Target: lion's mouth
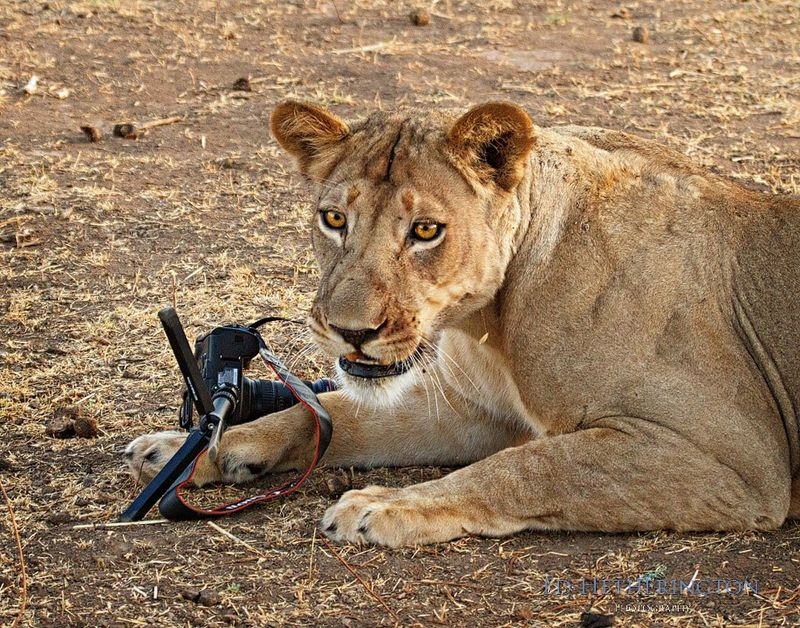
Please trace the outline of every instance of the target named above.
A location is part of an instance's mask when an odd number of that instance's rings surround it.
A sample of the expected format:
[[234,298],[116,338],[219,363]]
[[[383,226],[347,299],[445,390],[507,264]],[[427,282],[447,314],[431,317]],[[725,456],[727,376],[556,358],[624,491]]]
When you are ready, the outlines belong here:
[[341,356],[338,362],[339,366],[344,372],[353,377],[369,379],[375,379],[399,376],[409,371],[418,360],[421,354],[421,349],[419,348],[409,357],[404,360],[388,364],[383,364],[375,362],[362,360],[361,357],[366,358],[363,354],[348,354],[348,356]]

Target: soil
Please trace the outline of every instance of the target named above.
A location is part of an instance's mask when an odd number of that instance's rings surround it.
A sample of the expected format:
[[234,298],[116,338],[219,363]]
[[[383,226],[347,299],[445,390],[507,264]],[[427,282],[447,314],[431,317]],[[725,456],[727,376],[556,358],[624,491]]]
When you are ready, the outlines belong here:
[[[312,99],[347,117],[404,106],[465,108],[487,99],[511,100],[525,107],[539,125],[580,124],[618,128],[664,142],[741,184],[775,193],[798,193],[800,157],[800,8],[794,0],[732,2],[720,0],[632,1],[621,5],[587,1],[443,0],[421,3],[361,0],[263,2],[218,0],[4,1],[0,7],[0,414],[6,437],[0,448],[0,477],[5,499],[0,524],[0,624],[34,626],[332,626],[417,625],[552,626],[607,625],[611,614],[615,626],[800,626],[800,523],[772,532],[693,534],[658,532],[635,534],[527,533],[508,539],[467,538],[450,544],[398,550],[328,544],[314,526],[341,490],[376,483],[399,486],[439,476],[448,469],[317,470],[298,494],[216,522],[159,523],[152,512],[144,525],[110,526],[138,491],[124,470],[121,454],[126,443],[139,433],[174,427],[180,379],[155,315],[162,306],[176,304],[191,337],[227,321],[245,322],[269,313],[302,318],[315,289],[316,272],[308,238],[309,196],[266,130],[269,111],[281,98]],[[300,327],[272,326],[266,336],[300,375],[317,378],[326,368]],[[61,432],[53,421],[73,421]]]

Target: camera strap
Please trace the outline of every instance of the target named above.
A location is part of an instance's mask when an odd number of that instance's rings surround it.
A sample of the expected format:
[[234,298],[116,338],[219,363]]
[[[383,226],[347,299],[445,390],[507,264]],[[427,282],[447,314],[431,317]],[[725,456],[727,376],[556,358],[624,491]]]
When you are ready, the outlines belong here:
[[254,328],[267,321],[263,319],[250,326],[259,343],[259,356],[298,401],[311,413],[315,424],[315,442],[313,455],[308,467],[295,479],[277,488],[209,509],[196,507],[188,502],[181,491],[192,482],[200,456],[206,455],[208,448],[203,449],[193,462],[165,494],[158,507],[162,515],[171,520],[191,520],[217,517],[239,512],[253,505],[283,497],[297,490],[308,478],[329,444],[332,434],[332,423],[329,415],[319,401],[315,393],[299,378],[290,372],[286,366],[270,351],[262,337]]

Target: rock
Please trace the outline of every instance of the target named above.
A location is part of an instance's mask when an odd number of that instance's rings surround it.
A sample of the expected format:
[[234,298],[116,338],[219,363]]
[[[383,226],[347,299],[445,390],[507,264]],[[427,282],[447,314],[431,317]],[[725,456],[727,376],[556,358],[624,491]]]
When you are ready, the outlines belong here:
[[409,17],[412,24],[416,26],[426,26],[430,24],[431,18],[430,13],[426,9],[422,8],[415,8],[410,12]]
[[214,606],[219,605],[221,601],[219,593],[213,590],[205,589],[200,592],[196,601],[198,605],[207,606]]
[[632,37],[633,41],[640,43],[647,43],[649,39],[649,31],[647,26],[642,25],[634,28],[632,32]]
[[332,499],[338,499],[343,493],[352,488],[352,484],[351,477],[345,472],[343,473],[339,473],[326,479],[326,486],[328,490],[328,496]]

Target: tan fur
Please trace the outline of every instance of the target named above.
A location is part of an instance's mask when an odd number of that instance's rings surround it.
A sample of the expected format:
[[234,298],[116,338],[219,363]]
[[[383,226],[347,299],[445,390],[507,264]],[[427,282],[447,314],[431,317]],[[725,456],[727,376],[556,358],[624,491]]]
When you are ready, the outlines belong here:
[[[523,529],[630,530],[732,530],[773,528],[800,514],[800,202],[752,192],[706,172],[667,148],[623,133],[589,128],[538,129],[516,105],[490,102],[454,120],[443,114],[376,115],[349,125],[317,106],[289,101],[277,107],[271,120],[275,137],[316,185],[317,211],[335,210],[347,216],[347,231],[328,230],[314,215],[313,241],[322,279],[309,321],[318,344],[332,356],[385,364],[416,356],[412,371],[386,380],[367,380],[338,373],[346,389],[321,397],[333,418],[334,436],[323,462],[343,466],[427,464],[467,465],[439,480],[401,489],[370,488],[345,494],[324,516],[321,529],[333,539],[399,545],[444,541],[468,534],[507,535]],[[248,466],[278,470],[302,466],[310,454],[311,421],[298,407],[230,430],[224,435],[217,466],[202,461],[198,482],[249,480]],[[139,480],[149,479],[182,442],[178,434],[141,436],[128,447],[129,465]],[[418,221],[445,225],[443,238],[419,243],[408,235]]]

